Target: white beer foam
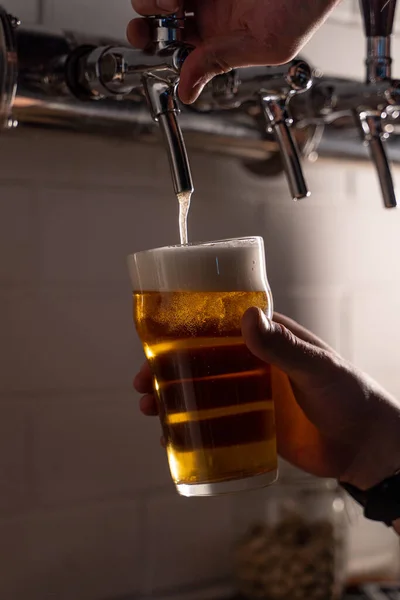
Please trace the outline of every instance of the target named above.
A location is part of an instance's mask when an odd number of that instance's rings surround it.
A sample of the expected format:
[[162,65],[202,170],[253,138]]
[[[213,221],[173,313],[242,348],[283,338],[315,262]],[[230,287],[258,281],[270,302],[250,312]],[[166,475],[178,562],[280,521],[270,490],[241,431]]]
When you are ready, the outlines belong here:
[[128,265],[133,291],[261,291],[269,289],[266,273],[263,238],[255,237],[253,238],[243,238],[183,246],[173,246],[140,252],[128,257]]

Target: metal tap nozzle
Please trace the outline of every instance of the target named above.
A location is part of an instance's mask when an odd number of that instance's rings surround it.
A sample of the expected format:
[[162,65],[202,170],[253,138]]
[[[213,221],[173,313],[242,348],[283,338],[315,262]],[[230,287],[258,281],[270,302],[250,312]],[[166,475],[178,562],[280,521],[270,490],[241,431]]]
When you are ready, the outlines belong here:
[[359,0],[364,23],[364,28],[367,39],[366,82],[371,92],[371,97],[381,95],[380,100],[373,105],[370,100],[360,106],[355,107],[356,118],[359,122],[364,140],[368,146],[372,160],[376,168],[380,183],[385,207],[389,208],[396,207],[397,203],[389,164],[383,144],[383,140],[389,136],[383,132],[382,122],[387,106],[396,102],[398,94],[398,83],[393,81],[391,77],[391,38],[397,0]]
[[279,147],[286,177],[293,200],[299,200],[307,198],[311,195],[305,180],[300,160],[300,154],[295,140],[290,130],[293,121],[289,112],[289,103],[291,98],[297,94],[304,92],[310,89],[312,85],[312,72],[307,63],[302,60],[294,60],[287,66],[283,78],[276,69],[272,78],[259,93],[262,109],[266,122],[268,131],[272,132]]
[[186,192],[193,192],[194,189],[191,174],[188,157],[182,133],[179,125],[177,116],[179,112],[177,103],[175,90],[168,84],[153,77],[149,76],[144,79],[144,91],[150,107],[153,119],[159,124],[162,135],[168,151],[168,156],[174,189],[176,195]]
[[280,149],[282,160],[290,191],[293,199],[298,200],[310,196],[310,192],[306,184],[300,161],[298,148],[289,128],[292,122],[288,112],[286,99],[275,95],[260,93],[261,104],[268,128],[274,135]]
[[[280,149],[284,169],[291,194],[294,201],[311,196],[305,180],[301,164],[299,151],[295,140],[290,130],[293,121],[289,112],[289,104],[291,97],[310,89],[312,85],[312,73],[308,64],[301,60],[294,60],[287,67],[283,77],[276,70],[269,84],[260,91],[261,106],[267,125],[267,129],[273,133]],[[273,91],[275,87],[279,92]]]
[[296,200],[310,196],[303,174],[298,150],[290,129],[293,122],[289,114],[289,102],[292,97],[310,89],[313,83],[312,70],[304,60],[294,60],[286,65],[274,67],[262,67],[240,68],[223,75],[216,77],[207,85],[205,90],[195,104],[195,108],[202,111],[237,108],[244,104],[252,101],[260,105],[265,118],[267,131],[273,133],[281,152],[284,168],[292,196]]
[[16,17],[9,14],[0,6],[0,26],[2,33],[0,37],[0,54],[2,58],[2,66],[0,78],[0,128],[10,128],[15,127],[18,123],[12,116],[12,108],[16,92],[18,71],[15,31],[21,22]]
[[371,158],[376,168],[382,193],[385,208],[395,208],[397,204],[393,181],[389,164],[385,150],[383,146],[383,141],[389,136],[383,131],[382,122],[382,116],[380,111],[366,111],[359,112],[358,117],[366,145],[368,146]]
[[193,184],[185,146],[177,118],[179,111],[176,92],[182,65],[191,51],[191,47],[181,41],[184,19],[173,15],[148,17],[152,35],[152,41],[145,50],[123,47],[102,47],[76,50],[75,65],[68,70],[75,75],[71,89],[75,91],[77,82],[80,95],[93,99],[112,97],[118,99],[138,91],[146,97],[152,117],[160,126],[167,148],[175,193],[193,192]]
[[293,121],[289,113],[289,104],[290,98],[311,88],[312,84],[312,73],[308,64],[300,60],[295,60],[287,66],[283,76],[275,70],[274,75],[268,83],[259,93],[262,109],[267,125],[267,130],[273,133],[280,150],[284,169],[292,198],[297,200],[311,196],[305,180],[301,164],[299,151],[295,140],[290,130]]

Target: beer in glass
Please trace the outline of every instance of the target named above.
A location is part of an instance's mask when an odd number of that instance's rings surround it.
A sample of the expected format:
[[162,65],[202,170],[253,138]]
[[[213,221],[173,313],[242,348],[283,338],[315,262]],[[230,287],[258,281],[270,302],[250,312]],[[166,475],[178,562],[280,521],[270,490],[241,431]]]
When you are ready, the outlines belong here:
[[241,318],[249,307],[259,307],[268,317],[272,316],[272,297],[267,279],[263,240],[258,237],[253,237],[161,248],[140,252],[128,258],[134,298],[134,321],[153,375],[154,385],[172,478],[180,494],[186,496],[205,496],[263,487],[273,482],[277,475],[277,460],[275,426],[270,367],[249,352],[241,335]]

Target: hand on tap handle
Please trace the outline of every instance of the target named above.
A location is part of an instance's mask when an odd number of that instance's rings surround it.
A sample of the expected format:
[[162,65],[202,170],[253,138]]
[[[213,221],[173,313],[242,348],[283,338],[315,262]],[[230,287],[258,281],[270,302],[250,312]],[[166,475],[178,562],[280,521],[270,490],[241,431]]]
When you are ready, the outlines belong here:
[[[182,69],[179,91],[180,99],[186,103],[194,102],[210,79],[234,68],[261,65],[276,65],[286,63],[295,56],[313,32],[325,19],[339,0],[148,0],[132,0],[133,9],[142,16],[180,12],[193,13],[194,16],[187,18],[185,28],[185,40],[197,48],[186,60]],[[149,40],[148,26],[145,19],[135,19],[128,25],[128,38],[133,45],[140,48],[145,47]]]

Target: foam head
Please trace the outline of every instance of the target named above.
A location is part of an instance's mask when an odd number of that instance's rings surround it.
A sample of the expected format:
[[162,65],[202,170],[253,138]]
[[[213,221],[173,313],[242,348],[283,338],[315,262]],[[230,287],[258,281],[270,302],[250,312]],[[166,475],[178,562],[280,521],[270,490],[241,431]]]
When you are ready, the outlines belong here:
[[169,291],[258,291],[270,290],[267,279],[263,238],[259,236],[249,238],[241,238],[180,246],[172,246],[145,251],[128,256],[128,267],[134,292]]

